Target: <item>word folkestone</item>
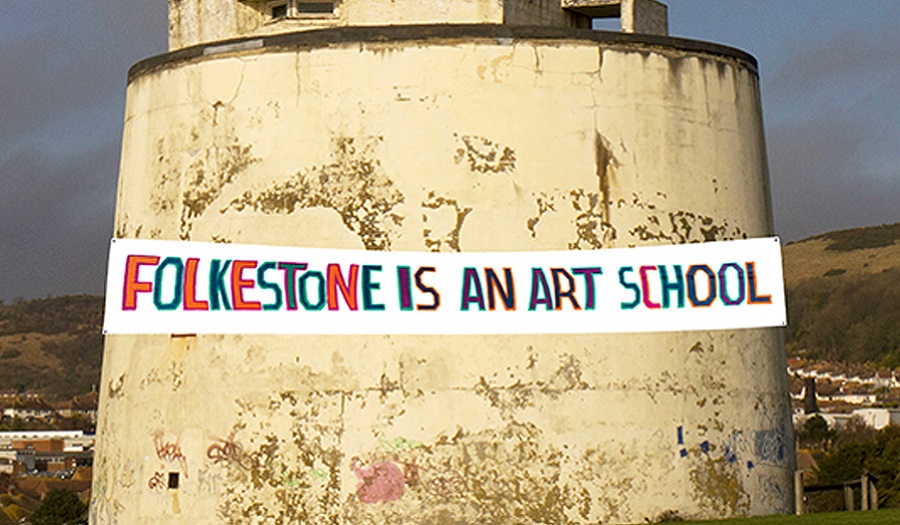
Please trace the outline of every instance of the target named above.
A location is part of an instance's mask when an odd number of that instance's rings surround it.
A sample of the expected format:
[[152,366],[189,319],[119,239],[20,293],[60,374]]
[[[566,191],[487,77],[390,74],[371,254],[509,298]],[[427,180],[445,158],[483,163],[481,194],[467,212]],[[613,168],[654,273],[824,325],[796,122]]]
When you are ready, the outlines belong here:
[[783,326],[786,320],[780,244],[777,237],[712,243],[590,251],[466,253],[387,252],[116,239],[111,243],[104,328],[106,333],[437,334],[602,333],[724,329]]

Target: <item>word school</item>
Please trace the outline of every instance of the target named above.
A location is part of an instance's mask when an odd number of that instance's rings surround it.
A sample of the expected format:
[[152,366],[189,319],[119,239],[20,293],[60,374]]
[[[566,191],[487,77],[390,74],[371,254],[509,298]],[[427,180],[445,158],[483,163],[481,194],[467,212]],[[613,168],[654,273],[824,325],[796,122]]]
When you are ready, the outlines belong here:
[[346,334],[586,333],[741,328],[784,325],[784,300],[779,240],[769,238],[704,244],[590,251],[465,253],[382,252],[118,239],[111,244],[105,327],[107,333],[271,333]]

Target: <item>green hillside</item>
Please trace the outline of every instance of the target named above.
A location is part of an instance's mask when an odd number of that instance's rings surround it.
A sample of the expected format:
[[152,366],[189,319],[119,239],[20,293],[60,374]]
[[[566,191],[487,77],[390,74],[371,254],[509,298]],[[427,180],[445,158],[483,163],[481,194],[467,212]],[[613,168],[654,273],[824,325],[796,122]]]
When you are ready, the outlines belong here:
[[789,320],[787,335],[788,354],[814,359],[853,362],[866,362],[894,368],[900,366],[900,223],[889,225],[832,232],[788,245],[783,249]]
[[102,297],[81,295],[22,301],[9,305],[0,305],[0,391],[30,391],[41,392],[53,399],[68,399],[74,395],[90,391],[99,381],[102,352]]

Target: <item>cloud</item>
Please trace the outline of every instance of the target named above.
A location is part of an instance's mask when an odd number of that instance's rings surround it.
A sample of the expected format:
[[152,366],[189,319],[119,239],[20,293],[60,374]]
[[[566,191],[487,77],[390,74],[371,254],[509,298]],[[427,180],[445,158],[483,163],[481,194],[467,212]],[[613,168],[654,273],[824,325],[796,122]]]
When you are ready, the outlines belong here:
[[[72,23],[60,26],[59,18],[47,17],[44,25],[24,34],[17,40],[5,43],[0,59],[0,139],[0,156],[7,148],[19,146],[33,136],[53,134],[56,122],[79,119],[86,125],[104,125],[109,107],[116,107],[121,115],[127,70],[133,62],[150,54],[162,51],[165,39],[165,17],[153,16],[155,33],[149,33],[148,18],[115,17],[117,13],[133,6],[120,2],[106,2],[111,6],[87,10],[104,16],[88,17],[75,9],[79,3],[73,2],[68,6],[58,5],[59,16]],[[34,10],[47,8],[34,2]],[[136,2],[135,6],[156,2]],[[85,5],[77,8],[84,12]]]
[[900,200],[900,173],[894,168],[896,176],[885,181],[869,177],[865,151],[867,144],[873,139],[865,122],[845,119],[833,114],[827,114],[805,123],[788,124],[768,129],[769,160],[773,191],[773,201],[777,232],[787,240],[795,240],[830,230],[900,221],[896,205]]
[[108,242],[112,233],[114,203],[127,71],[135,61],[165,51],[166,31],[166,2],[124,2],[117,0],[67,1],[54,6],[53,16],[46,16],[46,5],[34,2],[5,2],[0,5],[0,33],[4,34],[0,65],[0,244],[0,299],[70,293],[102,293]]
[[859,21],[817,33],[801,32],[786,47],[792,55],[763,82],[776,223],[781,234],[790,241],[834,229],[895,222],[900,220],[896,202],[900,202],[900,89],[900,55],[893,51],[900,46],[900,34],[882,19],[872,15],[862,25]]
[[864,83],[869,75],[895,74],[900,66],[900,54],[892,51],[900,47],[900,34],[893,32],[886,35],[861,34],[857,31],[844,31],[825,40],[805,40],[797,41],[796,55],[773,75],[770,88],[786,94],[796,94],[815,87],[827,88],[837,82],[849,80],[853,83]]
[[116,166],[118,162],[118,144],[108,143],[97,150],[87,151],[75,157],[56,159],[46,151],[23,149],[0,164],[0,243],[4,248],[0,253],[0,300],[18,296],[30,297],[50,293],[102,292],[105,268],[106,247],[112,232]]

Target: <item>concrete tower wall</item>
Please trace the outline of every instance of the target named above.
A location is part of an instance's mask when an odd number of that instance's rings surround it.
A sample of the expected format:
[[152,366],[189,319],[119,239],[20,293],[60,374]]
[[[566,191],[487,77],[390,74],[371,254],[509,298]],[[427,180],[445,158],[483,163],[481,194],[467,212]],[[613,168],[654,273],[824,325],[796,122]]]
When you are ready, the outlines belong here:
[[[213,46],[147,61],[133,69],[129,83],[116,224],[117,237],[406,251],[571,250],[684,243],[764,236],[772,233],[757,74],[752,58],[734,50],[677,40],[490,27],[406,28],[334,29],[274,38],[242,52],[228,54]],[[91,524],[453,524],[641,523],[669,511],[705,518],[791,511],[793,447],[780,331],[758,330],[593,336],[252,336],[109,336],[105,354]]]

